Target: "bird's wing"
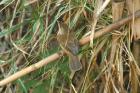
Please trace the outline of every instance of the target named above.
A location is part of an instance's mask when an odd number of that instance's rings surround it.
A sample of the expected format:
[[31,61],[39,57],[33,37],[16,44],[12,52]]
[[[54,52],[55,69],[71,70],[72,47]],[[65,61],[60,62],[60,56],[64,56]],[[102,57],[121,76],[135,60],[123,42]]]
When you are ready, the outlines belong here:
[[67,43],[67,47],[70,52],[74,55],[77,55],[79,51],[79,45],[77,40],[73,39],[74,40],[69,40]]

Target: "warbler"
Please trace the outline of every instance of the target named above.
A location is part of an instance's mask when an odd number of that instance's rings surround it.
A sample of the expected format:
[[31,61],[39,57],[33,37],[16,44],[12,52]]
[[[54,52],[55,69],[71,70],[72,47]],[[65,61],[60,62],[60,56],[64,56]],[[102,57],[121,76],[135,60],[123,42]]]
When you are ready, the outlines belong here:
[[70,60],[69,61],[69,66],[71,71],[75,72],[81,69],[82,69],[82,64],[81,64],[79,59],[77,55],[79,51],[79,45],[78,41],[75,36],[73,31],[70,31],[70,30],[67,24],[66,24],[62,22],[58,22],[58,26],[57,39],[61,48],[63,49],[61,50],[64,50],[67,55],[68,55]]

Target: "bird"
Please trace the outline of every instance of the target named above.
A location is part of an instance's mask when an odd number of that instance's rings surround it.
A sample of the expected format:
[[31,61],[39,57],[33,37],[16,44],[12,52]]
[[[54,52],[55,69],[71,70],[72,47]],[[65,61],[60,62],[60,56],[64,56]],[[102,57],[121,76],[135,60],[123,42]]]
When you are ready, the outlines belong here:
[[69,28],[67,24],[63,22],[58,22],[58,29],[57,36],[57,40],[60,46],[69,57],[70,61],[69,59],[69,67],[72,72],[74,72],[78,71],[82,69],[82,65],[78,57],[79,47],[79,43],[76,37],[75,36],[74,32],[71,30]]

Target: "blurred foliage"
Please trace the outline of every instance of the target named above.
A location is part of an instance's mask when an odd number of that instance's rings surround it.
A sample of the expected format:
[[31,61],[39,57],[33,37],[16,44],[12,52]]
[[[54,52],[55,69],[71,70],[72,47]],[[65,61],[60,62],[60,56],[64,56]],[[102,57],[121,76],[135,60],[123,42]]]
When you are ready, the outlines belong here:
[[[56,36],[58,28],[57,21],[62,19],[67,25],[68,23],[69,28],[75,32],[75,36],[79,39],[83,37],[88,36],[91,32],[92,27],[92,23],[95,20],[94,15],[97,9],[101,7],[103,1],[107,0],[1,0],[0,3],[0,79],[7,77],[18,71],[43,59],[60,50],[59,44],[56,39]],[[138,82],[138,76],[139,68],[135,68],[137,64],[131,52],[131,44],[130,39],[131,33],[128,25],[119,28],[113,32],[109,33],[98,38],[93,40],[93,47],[91,48],[88,44],[80,47],[79,55],[78,55],[84,68],[80,71],[76,72],[72,80],[70,78],[71,73],[69,69],[68,63],[69,59],[67,56],[64,56],[54,62],[52,62],[45,66],[27,75],[26,75],[12,83],[10,87],[4,88],[1,93],[65,93],[77,93],[73,91],[77,91],[79,93],[130,93],[133,81],[131,79],[133,71],[131,70],[135,69],[137,80]],[[108,25],[112,23],[112,10],[111,3],[104,9],[104,10],[99,17],[96,25],[95,32],[96,32]],[[112,35],[117,36],[116,43],[112,43],[113,41]],[[113,45],[117,45],[112,54],[111,49]],[[111,54],[114,55],[114,59],[111,59]],[[126,9],[123,16],[127,15]],[[11,90],[13,92],[6,92]]]

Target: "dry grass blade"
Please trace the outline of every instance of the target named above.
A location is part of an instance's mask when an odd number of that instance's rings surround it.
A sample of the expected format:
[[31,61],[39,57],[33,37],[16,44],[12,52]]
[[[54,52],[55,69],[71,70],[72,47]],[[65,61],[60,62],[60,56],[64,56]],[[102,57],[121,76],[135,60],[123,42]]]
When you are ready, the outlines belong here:
[[93,21],[91,25],[91,31],[90,40],[90,44],[91,48],[93,45],[93,41],[92,41],[94,37],[95,29],[98,19],[101,14],[101,12],[105,9],[108,4],[109,4],[110,0],[103,1],[105,2],[101,5],[102,1],[103,0],[99,0],[101,1],[98,1],[98,4],[96,9],[97,9],[95,13],[93,15],[93,19],[92,17]]

